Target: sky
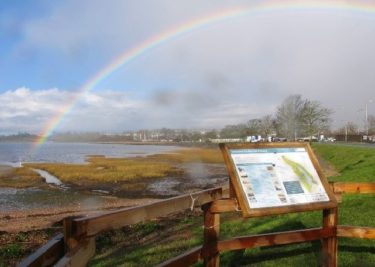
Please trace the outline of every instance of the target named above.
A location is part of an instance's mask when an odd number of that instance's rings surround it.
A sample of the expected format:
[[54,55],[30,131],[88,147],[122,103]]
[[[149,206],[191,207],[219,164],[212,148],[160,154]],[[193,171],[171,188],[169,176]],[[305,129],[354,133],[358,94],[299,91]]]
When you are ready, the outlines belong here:
[[[238,8],[256,9],[258,5],[273,1],[248,1],[134,0],[54,0],[0,1],[0,134],[11,134],[22,132],[39,134],[60,114],[60,118],[52,130],[56,132],[72,131],[77,132],[120,132],[130,130],[162,128],[221,128],[226,125],[240,123],[269,114],[275,114],[277,106],[289,95],[299,94],[308,99],[317,101],[333,111],[333,127],[339,127],[350,121],[364,128],[366,103],[370,114],[375,115],[375,11],[363,12],[347,9],[270,9],[213,23],[172,38],[153,48],[148,50],[111,72],[83,94],[78,95],[83,86],[122,54],[154,36],[190,21]],[[68,110],[65,104],[76,98]],[[348,3],[362,1],[344,1]]]

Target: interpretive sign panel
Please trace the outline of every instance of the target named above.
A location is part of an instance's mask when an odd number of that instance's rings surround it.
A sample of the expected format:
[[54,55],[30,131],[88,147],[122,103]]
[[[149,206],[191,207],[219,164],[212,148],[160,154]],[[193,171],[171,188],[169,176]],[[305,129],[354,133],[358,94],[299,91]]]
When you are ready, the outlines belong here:
[[309,144],[291,143],[287,144],[255,144],[220,145],[221,146],[227,166],[230,171],[231,181],[234,187],[237,198],[243,211],[247,215],[251,215],[252,211],[271,208],[268,212],[272,214],[283,213],[291,211],[296,208],[301,211],[305,206],[307,211],[316,208],[326,207],[326,204],[334,204],[333,195],[329,188],[326,180],[322,175],[321,171],[317,169],[317,162],[313,164],[311,156],[312,152]]

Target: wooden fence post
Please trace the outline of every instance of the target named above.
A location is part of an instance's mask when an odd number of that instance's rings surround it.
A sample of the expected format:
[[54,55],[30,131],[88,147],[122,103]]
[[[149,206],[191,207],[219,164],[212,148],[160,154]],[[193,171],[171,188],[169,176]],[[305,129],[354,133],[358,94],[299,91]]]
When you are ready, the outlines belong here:
[[55,265],[57,267],[64,267],[71,266],[78,267],[85,266],[89,260],[95,253],[95,237],[87,237],[86,235],[78,236],[76,232],[76,228],[73,220],[79,217],[68,217],[63,220],[64,234],[64,239],[65,253],[64,257],[59,260]]
[[74,235],[73,223],[73,219],[78,217],[71,216],[63,219],[63,227],[64,241],[65,251],[67,252],[72,250],[77,246],[79,241],[77,239]]
[[220,226],[220,213],[212,213],[210,209],[212,203],[208,203],[202,206],[202,210],[204,211],[204,238],[202,252],[202,257],[204,260],[204,266],[209,267],[218,267],[220,263],[220,257],[218,249],[218,241]]
[[323,229],[332,228],[334,228],[334,235],[330,237],[326,238],[323,239],[322,246],[322,254],[323,266],[326,267],[336,267],[337,265],[337,208],[331,208],[329,209],[324,209],[323,212]]

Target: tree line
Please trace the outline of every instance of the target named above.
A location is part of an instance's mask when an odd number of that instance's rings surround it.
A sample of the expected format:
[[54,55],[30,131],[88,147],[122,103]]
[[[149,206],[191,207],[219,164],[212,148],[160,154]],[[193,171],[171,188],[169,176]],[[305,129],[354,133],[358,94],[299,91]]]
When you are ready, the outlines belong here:
[[[116,134],[90,133],[56,133],[51,136],[50,140],[56,141],[73,142],[80,142],[84,141],[97,142],[128,142],[137,141],[196,142],[203,142],[218,138],[245,138],[248,136],[261,135],[262,137],[273,136],[282,137],[292,140],[315,136],[320,134],[329,135],[334,134],[353,135],[360,134],[360,128],[355,122],[348,122],[338,130],[331,132],[330,127],[332,121],[331,116],[333,113],[330,109],[326,108],[319,102],[305,99],[300,95],[290,95],[277,107],[274,114],[267,114],[261,117],[248,120],[247,122],[231,125],[227,125],[218,130],[213,130],[173,129],[165,128],[150,130],[143,130],[129,131]],[[0,141],[29,141],[38,137],[27,133],[18,133],[20,134],[9,136],[0,136]],[[375,135],[375,116],[369,114],[367,124],[369,135]]]
[[274,135],[286,138],[290,140],[294,140],[301,137],[310,137],[329,131],[331,122],[331,116],[333,112],[329,109],[322,106],[321,102],[305,99],[300,95],[291,95],[284,100],[277,108],[275,114],[269,114],[259,118],[249,120],[247,122],[234,125],[228,125],[221,129],[219,134],[221,138],[242,138],[253,135],[260,135],[264,137]]

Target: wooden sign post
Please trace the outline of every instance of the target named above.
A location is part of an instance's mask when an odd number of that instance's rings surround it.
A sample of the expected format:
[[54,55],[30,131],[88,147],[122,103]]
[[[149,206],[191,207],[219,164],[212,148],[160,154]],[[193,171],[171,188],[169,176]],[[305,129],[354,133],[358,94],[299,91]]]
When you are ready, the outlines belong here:
[[241,210],[243,218],[260,217],[281,214],[319,210],[323,210],[323,217],[322,228],[272,234],[269,241],[261,240],[266,245],[289,244],[295,242],[303,242],[321,239],[323,252],[323,266],[336,266],[337,250],[336,232],[337,228],[337,203],[334,195],[327,181],[309,144],[305,143],[245,143],[243,144],[220,144],[224,159],[230,178],[230,191],[231,199],[214,201],[211,205],[204,208],[205,227],[204,234],[203,256],[206,266],[219,266],[219,251],[235,249],[248,242],[248,247],[253,247],[260,242],[252,237],[245,238],[240,245],[233,242],[227,242],[225,247],[218,241],[220,220],[219,213],[228,211]]

